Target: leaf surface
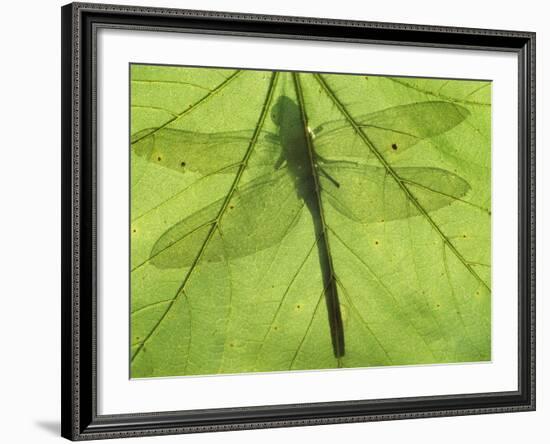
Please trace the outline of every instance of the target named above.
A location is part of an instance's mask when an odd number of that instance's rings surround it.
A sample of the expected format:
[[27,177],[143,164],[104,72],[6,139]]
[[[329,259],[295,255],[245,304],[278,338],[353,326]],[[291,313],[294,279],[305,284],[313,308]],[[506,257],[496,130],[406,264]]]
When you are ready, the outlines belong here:
[[[490,226],[490,82],[297,73],[131,65],[131,133],[131,377],[142,377],[480,361],[491,359]],[[327,268],[335,288],[346,352],[337,357],[327,286]]]

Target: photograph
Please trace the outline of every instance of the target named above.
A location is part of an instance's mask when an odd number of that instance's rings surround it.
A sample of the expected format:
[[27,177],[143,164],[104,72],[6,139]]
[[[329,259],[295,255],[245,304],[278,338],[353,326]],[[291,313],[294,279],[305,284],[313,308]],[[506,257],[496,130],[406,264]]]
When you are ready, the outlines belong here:
[[142,378],[480,362],[491,361],[491,234],[492,84],[491,80],[291,71],[130,63],[129,67],[130,251],[130,331],[129,360],[130,378]]

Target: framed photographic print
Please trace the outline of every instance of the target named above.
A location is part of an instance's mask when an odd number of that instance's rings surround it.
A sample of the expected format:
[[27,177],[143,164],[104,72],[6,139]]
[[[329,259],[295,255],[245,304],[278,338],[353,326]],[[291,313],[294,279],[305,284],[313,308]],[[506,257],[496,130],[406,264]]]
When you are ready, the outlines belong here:
[[534,218],[535,124],[534,33],[75,3],[62,7],[62,151],[63,157],[62,436],[74,440],[534,410],[535,406],[535,233]]

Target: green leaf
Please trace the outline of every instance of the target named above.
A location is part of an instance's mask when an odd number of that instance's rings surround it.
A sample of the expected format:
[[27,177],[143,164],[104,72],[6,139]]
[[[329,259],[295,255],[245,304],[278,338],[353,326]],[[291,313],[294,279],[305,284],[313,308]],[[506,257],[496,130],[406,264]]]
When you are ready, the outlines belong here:
[[491,105],[491,82],[137,65],[131,67],[131,377],[144,377],[482,361],[491,359],[490,237],[491,233]]

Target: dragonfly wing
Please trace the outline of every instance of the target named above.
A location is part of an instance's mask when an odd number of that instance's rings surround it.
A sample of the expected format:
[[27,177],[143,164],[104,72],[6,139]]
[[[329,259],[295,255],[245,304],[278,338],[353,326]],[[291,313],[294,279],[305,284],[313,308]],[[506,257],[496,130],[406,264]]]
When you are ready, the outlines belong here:
[[[234,173],[232,167],[236,166],[241,162],[253,138],[254,130],[233,131],[214,133],[200,133],[169,128],[159,129],[146,129],[132,135],[132,148],[137,155],[145,158],[151,162],[179,172],[191,171],[206,174],[219,172]],[[259,165],[274,164],[281,151],[275,135],[263,130],[255,143],[251,163]]]
[[[360,116],[355,120],[356,125],[368,138],[375,148],[383,154],[388,152],[395,153],[400,153],[425,139],[445,133],[459,124],[469,115],[469,111],[460,105],[443,101],[427,101],[392,107],[373,113]],[[364,142],[357,133],[357,129],[347,119],[343,119],[328,122],[313,129],[314,142],[316,150],[320,155],[326,158],[364,158],[370,156]]]
[[383,168],[366,166],[356,167],[337,167],[331,166],[326,168],[326,173],[330,179],[321,175],[321,184],[323,195],[333,208],[348,218],[361,222],[382,222],[420,215],[420,211],[415,202],[426,212],[434,211],[444,207],[465,196],[470,189],[469,185],[462,177],[443,169],[428,167],[409,167],[393,168],[393,175]]
[[160,268],[178,268],[191,265],[200,256],[200,261],[216,262],[249,255],[276,244],[282,240],[297,221],[304,204],[297,194],[293,179],[288,175],[286,168],[255,179],[240,189],[236,189],[225,206],[225,199],[221,199],[187,217],[166,231],[156,242],[151,252],[150,259],[151,263]]

